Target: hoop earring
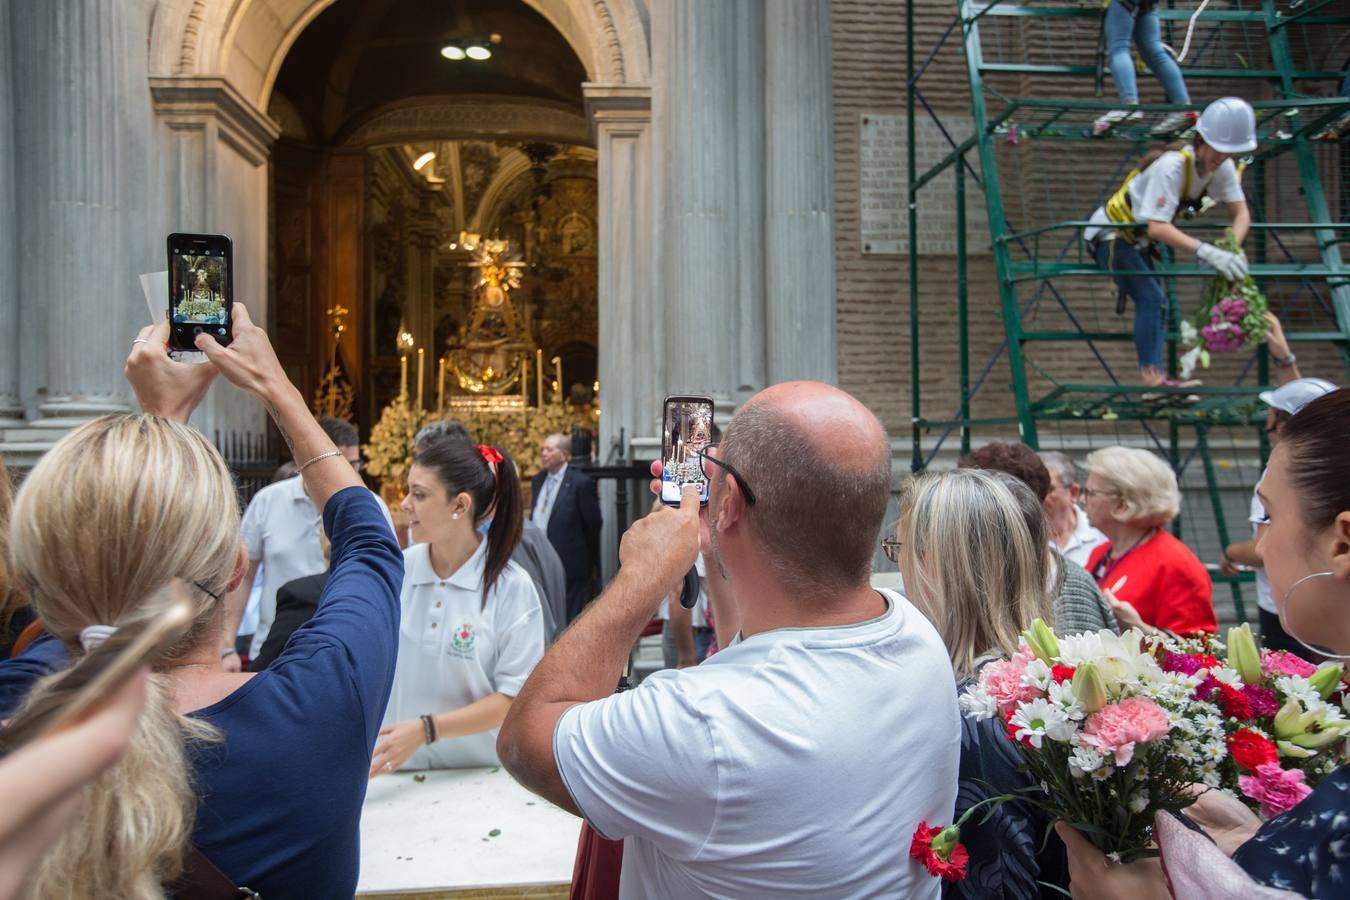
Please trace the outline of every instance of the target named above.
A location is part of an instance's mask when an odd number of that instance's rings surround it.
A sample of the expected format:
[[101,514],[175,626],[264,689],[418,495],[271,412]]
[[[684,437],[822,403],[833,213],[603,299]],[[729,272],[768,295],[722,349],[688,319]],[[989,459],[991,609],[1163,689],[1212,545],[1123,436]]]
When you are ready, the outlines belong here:
[[1318,647],[1305,641],[1290,630],[1286,621],[1285,612],[1289,607],[1290,599],[1297,589],[1306,582],[1321,577],[1334,577],[1333,573],[1326,571],[1307,574],[1296,581],[1285,593],[1280,608],[1280,622],[1286,633],[1307,650],[1320,656],[1337,660],[1350,660],[1350,653],[1338,653],[1332,652],[1327,648]]

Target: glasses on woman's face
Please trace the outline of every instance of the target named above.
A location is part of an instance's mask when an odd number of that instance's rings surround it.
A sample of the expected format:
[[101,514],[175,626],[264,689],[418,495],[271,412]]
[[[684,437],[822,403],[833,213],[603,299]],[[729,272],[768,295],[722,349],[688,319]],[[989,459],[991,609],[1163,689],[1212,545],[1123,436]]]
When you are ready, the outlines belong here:
[[1118,497],[1119,493],[1114,491],[1099,489],[1095,489],[1084,487],[1080,491],[1080,496],[1085,499],[1089,499],[1095,496],[1114,497]]
[[714,443],[699,450],[698,455],[702,464],[705,477],[711,478],[711,473],[706,466],[710,463],[724,470],[735,478],[746,501],[747,505],[753,506],[756,502],[754,493],[744,478],[731,464],[712,456],[711,452],[721,445]]
[[883,539],[881,542],[881,548],[887,559],[892,563],[897,563],[900,550],[903,545],[902,542],[896,539]]

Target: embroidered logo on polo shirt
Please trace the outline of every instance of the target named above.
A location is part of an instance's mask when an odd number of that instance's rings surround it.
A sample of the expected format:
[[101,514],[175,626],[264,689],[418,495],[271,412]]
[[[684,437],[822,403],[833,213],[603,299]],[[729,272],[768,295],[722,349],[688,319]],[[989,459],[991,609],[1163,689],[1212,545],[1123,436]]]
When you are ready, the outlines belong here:
[[473,656],[476,634],[470,624],[465,623],[456,631],[452,634],[450,650],[453,654],[466,657]]

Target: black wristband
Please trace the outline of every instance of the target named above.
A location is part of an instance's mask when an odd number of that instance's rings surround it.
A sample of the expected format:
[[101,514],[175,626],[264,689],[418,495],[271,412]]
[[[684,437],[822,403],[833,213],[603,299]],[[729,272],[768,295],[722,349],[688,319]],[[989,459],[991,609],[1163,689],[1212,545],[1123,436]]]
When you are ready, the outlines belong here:
[[420,717],[424,727],[425,743],[429,745],[435,742],[437,738],[436,733],[436,727],[432,715],[423,715]]

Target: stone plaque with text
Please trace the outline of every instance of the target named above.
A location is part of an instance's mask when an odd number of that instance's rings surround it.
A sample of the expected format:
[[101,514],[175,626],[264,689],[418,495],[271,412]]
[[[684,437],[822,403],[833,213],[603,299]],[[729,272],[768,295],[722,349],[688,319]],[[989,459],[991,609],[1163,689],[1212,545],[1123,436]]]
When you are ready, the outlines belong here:
[[863,255],[901,254],[905,227],[904,217],[905,179],[903,165],[903,117],[896,115],[867,113],[860,116],[859,165],[860,241]]

